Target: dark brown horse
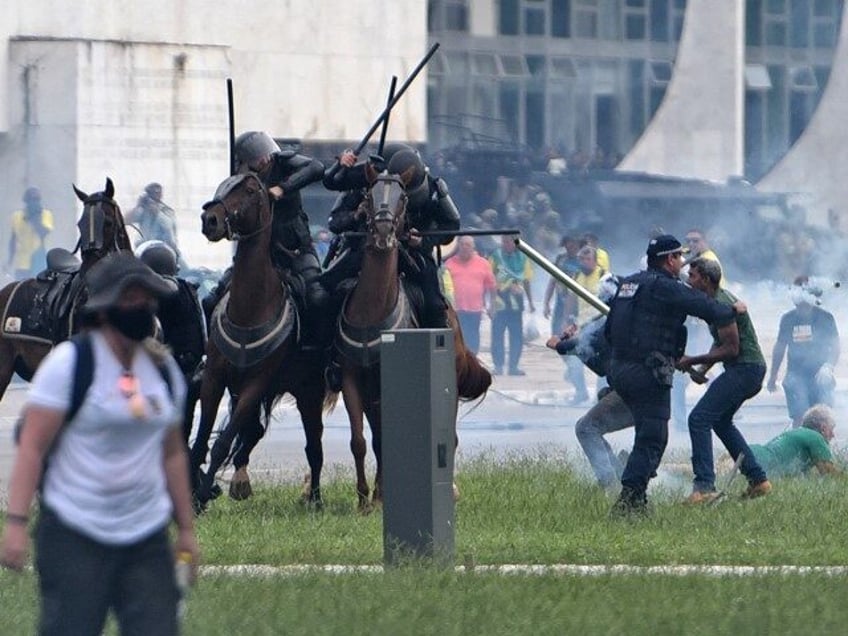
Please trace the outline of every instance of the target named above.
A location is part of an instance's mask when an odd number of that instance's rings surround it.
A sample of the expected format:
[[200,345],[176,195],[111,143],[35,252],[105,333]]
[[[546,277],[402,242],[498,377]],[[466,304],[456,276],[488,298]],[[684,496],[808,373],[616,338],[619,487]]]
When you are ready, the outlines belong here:
[[[369,490],[364,467],[366,452],[363,415],[367,417],[372,433],[372,445],[376,462],[373,502],[378,504],[382,499],[381,419],[379,349],[380,332],[384,330],[417,327],[418,318],[399,275],[398,266],[400,238],[405,232],[407,196],[405,190],[407,175],[376,174],[368,173],[372,184],[360,209],[367,221],[367,237],[362,267],[356,285],[345,301],[340,318],[336,344],[340,354],[343,377],[343,396],[351,427],[351,450],[355,459],[357,497],[360,510],[370,511]],[[448,316],[455,335],[455,350],[458,396],[462,399],[475,399],[485,394],[491,383],[491,375],[465,346],[454,310],[449,309]]]
[[[229,177],[219,185],[212,201],[205,204],[201,217],[203,233],[210,241],[231,240],[237,243],[230,288],[213,312],[206,352],[207,360],[200,391],[201,418],[197,436],[191,454],[193,475],[200,475],[194,489],[197,502],[202,506],[211,498],[216,473],[228,457],[237,434],[254,445],[262,435],[251,437],[263,409],[266,424],[275,401],[286,393],[294,395],[306,436],[306,455],[310,470],[310,481],[303,495],[308,504],[321,505],[320,478],[323,462],[323,411],[334,405],[336,396],[325,389],[323,352],[302,349],[298,342],[300,325],[295,303],[272,263],[270,250],[272,214],[268,193],[260,179],[253,173]],[[230,423],[214,443],[206,473],[198,473],[206,458],[209,440],[219,405],[225,389],[236,397]],[[249,495],[246,465],[235,465],[237,478],[244,482],[242,492]]]
[[2,398],[14,372],[29,382],[37,368],[54,344],[66,339],[79,329],[76,320],[78,308],[85,299],[84,286],[84,273],[96,262],[109,253],[121,250],[132,250],[120,208],[114,199],[114,184],[107,177],[105,190],[89,195],[74,187],[74,191],[85,207],[78,223],[80,236],[77,247],[81,257],[81,262],[69,251],[57,247],[48,252],[48,269],[37,277],[11,283],[0,290],[0,308],[3,312],[0,327],[0,398]]

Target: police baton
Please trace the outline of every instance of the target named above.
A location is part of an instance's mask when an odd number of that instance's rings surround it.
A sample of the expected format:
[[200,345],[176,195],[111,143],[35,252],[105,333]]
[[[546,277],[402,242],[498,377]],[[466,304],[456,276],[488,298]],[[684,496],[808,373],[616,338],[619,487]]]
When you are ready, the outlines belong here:
[[[413,70],[409,76],[397,91],[373,124],[353,151],[354,155],[359,155],[377,129],[389,115],[392,109],[398,102],[420,72],[433,56],[440,45],[437,41]],[[333,178],[340,169],[341,165],[337,159],[336,161],[327,172],[327,177]]]
[[543,255],[534,248],[517,236],[514,240],[516,247],[533,261],[546,271],[558,282],[562,284],[580,298],[596,309],[604,315],[609,315],[610,307],[594,294],[586,289],[575,280],[569,276]]

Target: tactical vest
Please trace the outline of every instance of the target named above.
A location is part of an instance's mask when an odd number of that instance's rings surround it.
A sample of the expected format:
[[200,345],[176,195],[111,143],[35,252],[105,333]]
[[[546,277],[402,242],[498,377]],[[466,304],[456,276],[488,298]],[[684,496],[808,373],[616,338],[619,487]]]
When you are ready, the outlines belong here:
[[623,281],[614,299],[607,322],[609,339],[611,344],[614,358],[638,362],[644,362],[650,353],[656,352],[668,357],[679,357],[683,323],[685,319],[684,313],[656,299],[654,289],[661,281],[662,274],[652,270],[646,270],[630,276]]

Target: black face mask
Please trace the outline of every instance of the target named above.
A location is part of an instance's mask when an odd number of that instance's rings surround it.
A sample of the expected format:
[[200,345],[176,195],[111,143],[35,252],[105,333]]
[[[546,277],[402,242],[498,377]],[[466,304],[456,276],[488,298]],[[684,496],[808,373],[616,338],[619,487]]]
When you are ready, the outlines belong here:
[[106,315],[110,324],[122,334],[128,338],[135,341],[141,341],[153,334],[154,320],[154,312],[152,308],[144,306],[128,309],[123,309],[116,307],[111,307],[106,311]]

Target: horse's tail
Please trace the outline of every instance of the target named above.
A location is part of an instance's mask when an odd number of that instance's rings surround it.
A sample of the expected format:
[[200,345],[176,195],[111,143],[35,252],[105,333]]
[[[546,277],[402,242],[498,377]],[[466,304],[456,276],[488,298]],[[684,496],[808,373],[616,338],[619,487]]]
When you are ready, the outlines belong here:
[[325,391],[322,409],[323,413],[327,414],[333,411],[336,406],[338,401],[339,393],[328,389]]
[[457,377],[457,387],[458,397],[462,400],[473,400],[479,398],[485,394],[491,385],[492,381],[491,373],[484,367],[473,353],[466,347],[462,333],[455,311],[452,307],[448,307],[448,320],[454,331],[455,349],[455,358]]

